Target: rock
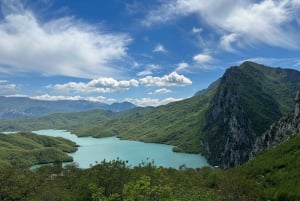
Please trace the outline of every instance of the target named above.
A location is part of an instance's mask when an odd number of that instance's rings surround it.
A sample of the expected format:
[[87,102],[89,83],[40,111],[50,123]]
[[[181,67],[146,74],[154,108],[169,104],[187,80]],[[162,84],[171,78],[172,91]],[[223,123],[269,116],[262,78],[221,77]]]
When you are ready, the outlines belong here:
[[[205,149],[208,160],[212,165],[217,165],[224,169],[240,165],[242,163],[248,160],[249,151],[254,141],[252,134],[251,123],[242,107],[240,103],[240,93],[238,88],[236,87],[238,83],[232,83],[233,79],[231,77],[235,73],[227,73],[227,75],[222,78],[219,90],[212,101],[212,106],[210,109],[208,117],[208,126],[204,129],[209,133],[207,142],[205,145]],[[215,125],[224,125],[218,127],[218,129],[213,135],[211,131],[215,129]],[[230,86],[226,85],[230,82]],[[231,69],[234,71],[238,69]]]
[[295,135],[300,135],[300,114],[299,116],[300,110],[300,93],[298,90],[297,93],[295,100],[295,105],[294,114],[289,115],[282,118],[277,122],[271,125],[269,130],[264,133],[264,134],[257,138],[253,146],[252,150],[250,154],[250,159],[254,158],[256,154],[257,154],[265,150],[273,147],[286,141],[291,137]]

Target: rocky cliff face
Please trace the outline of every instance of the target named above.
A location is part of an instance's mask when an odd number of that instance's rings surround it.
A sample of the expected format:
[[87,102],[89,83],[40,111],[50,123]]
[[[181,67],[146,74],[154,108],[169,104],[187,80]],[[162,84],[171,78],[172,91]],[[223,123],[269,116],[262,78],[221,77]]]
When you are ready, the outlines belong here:
[[250,158],[252,158],[258,153],[264,150],[268,149],[286,141],[291,137],[295,135],[300,135],[300,92],[298,91],[296,96],[294,114],[291,114],[282,118],[277,122],[271,125],[269,130],[264,133],[264,134],[257,138],[253,146],[252,150],[250,154]]
[[[209,108],[206,113],[206,126],[200,130],[205,136],[203,141],[204,147],[203,151],[210,164],[218,166],[225,169],[237,166],[247,161],[257,152],[263,150],[267,147],[276,144],[284,138],[287,130],[296,127],[295,122],[291,123],[290,119],[284,118],[277,124],[273,126],[268,134],[265,133],[273,123],[278,121],[292,110],[294,103],[294,95],[296,90],[300,85],[300,73],[297,71],[278,68],[271,68],[251,62],[245,62],[239,66],[229,68],[220,80],[217,90],[210,102]],[[300,111],[300,95],[299,93],[298,112]]]
[[239,165],[248,159],[249,150],[254,140],[252,134],[251,123],[240,103],[240,91],[237,84],[233,79],[239,69],[234,68],[221,79],[218,91],[214,98],[213,98],[211,107],[209,111],[208,120],[208,124],[205,130],[209,133],[207,141],[205,145],[205,151],[209,161],[211,164],[220,166],[223,168],[227,168]]

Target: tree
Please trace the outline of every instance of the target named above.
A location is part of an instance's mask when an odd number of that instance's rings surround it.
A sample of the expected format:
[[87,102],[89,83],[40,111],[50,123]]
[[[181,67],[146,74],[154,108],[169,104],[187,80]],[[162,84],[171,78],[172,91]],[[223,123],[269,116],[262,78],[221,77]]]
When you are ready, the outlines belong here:
[[151,185],[151,178],[148,176],[143,176],[135,182],[131,182],[124,186],[123,194],[125,198],[123,199],[126,201],[156,201],[160,200],[169,201],[176,201],[176,200],[172,195],[172,190],[169,186],[165,185]]

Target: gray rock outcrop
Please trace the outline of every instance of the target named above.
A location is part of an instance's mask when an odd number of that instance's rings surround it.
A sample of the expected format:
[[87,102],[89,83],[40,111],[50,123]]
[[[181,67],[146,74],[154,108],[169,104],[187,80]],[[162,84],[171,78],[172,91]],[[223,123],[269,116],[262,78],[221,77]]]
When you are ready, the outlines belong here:
[[295,135],[300,135],[300,91],[297,91],[297,94],[295,100],[295,105],[294,114],[290,114],[290,115],[282,118],[277,122],[271,125],[269,130],[267,131],[261,136],[257,138],[253,146],[252,150],[250,154],[250,159],[251,159],[257,154],[265,150],[273,147],[286,141],[291,137]]

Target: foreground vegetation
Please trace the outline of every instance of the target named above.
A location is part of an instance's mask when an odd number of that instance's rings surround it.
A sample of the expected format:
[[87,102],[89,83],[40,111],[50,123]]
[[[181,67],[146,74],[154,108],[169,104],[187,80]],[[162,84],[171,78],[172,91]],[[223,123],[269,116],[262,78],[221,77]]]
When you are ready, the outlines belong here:
[[31,171],[27,169],[11,168],[4,165],[0,166],[0,200],[35,200],[60,201],[58,200],[103,201],[156,201],[160,200],[165,201],[234,201],[257,201],[261,200],[284,201],[300,200],[300,174],[299,170],[300,166],[300,135],[279,146],[260,155],[255,159],[239,167],[224,171],[217,169],[206,168],[198,169],[189,169],[182,166],[180,170],[156,167],[152,164],[145,164],[129,169],[125,162],[117,160],[110,162],[102,162],[88,169],[80,169],[73,165],[68,166],[64,168],[58,163],[51,167],[43,167],[35,171]]
[[5,166],[24,167],[28,167],[34,165],[34,164],[47,163],[58,161],[74,161],[67,153],[74,152],[77,150],[75,143],[69,140],[62,138],[58,137],[54,137],[44,136],[26,132],[19,132],[21,133],[9,134],[0,134],[0,166],[7,165]]

